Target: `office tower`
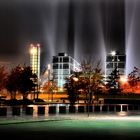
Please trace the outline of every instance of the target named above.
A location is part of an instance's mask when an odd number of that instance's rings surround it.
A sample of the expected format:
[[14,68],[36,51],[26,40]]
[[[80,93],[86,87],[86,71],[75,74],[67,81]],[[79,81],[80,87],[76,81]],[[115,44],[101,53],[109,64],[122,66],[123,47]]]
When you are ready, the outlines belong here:
[[118,51],[113,51],[111,52],[108,54],[107,54],[106,58],[106,62],[105,67],[106,65],[105,70],[105,79],[107,82],[108,78],[108,77],[115,68],[117,68],[119,71],[120,77],[121,75],[124,76],[126,75],[126,55],[124,53],[116,52]]
[[57,56],[53,56],[53,79],[56,83],[59,88],[63,88],[63,87],[65,83],[65,78],[70,76],[73,72],[74,71],[79,71],[80,69],[80,64],[70,56],[68,54],[64,53],[58,53],[58,55]]
[[35,73],[38,77],[39,80],[40,78],[40,44],[34,44],[36,45],[32,44],[30,46],[30,65],[32,69],[32,72]]

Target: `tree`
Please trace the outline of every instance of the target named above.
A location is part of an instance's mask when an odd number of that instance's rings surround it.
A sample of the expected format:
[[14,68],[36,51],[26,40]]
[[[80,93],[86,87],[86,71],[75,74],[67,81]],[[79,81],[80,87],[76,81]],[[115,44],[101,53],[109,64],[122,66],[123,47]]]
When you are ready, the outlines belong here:
[[21,68],[19,65],[17,66],[11,70],[10,74],[7,76],[6,83],[6,89],[10,92],[11,98],[12,99],[16,99],[16,92],[18,91],[19,83]]
[[96,94],[97,98],[97,102],[98,100],[98,95],[103,93],[103,88],[105,85],[103,80],[104,78],[102,72],[101,65],[100,67],[100,62],[98,62],[93,71],[91,78],[91,88],[95,96]]
[[92,96],[93,94],[91,88],[91,78],[93,74],[94,68],[94,62],[93,64],[94,61],[90,58],[86,59],[84,59],[81,63],[81,77],[83,77],[82,80],[83,84],[84,83],[83,87],[82,87],[86,96],[87,103],[88,102],[92,102]]
[[8,73],[6,72],[6,68],[4,66],[0,66],[0,91],[4,89],[6,85],[6,80]]
[[35,84],[33,79],[37,78],[37,75],[33,74],[32,71],[31,67],[29,66],[25,66],[23,67],[22,67],[20,72],[18,86],[18,91],[20,91],[23,96],[23,99],[26,99],[30,91],[34,90],[32,89],[36,86],[36,82]]
[[70,102],[70,104],[72,107],[79,98],[79,96],[78,92],[79,94],[78,90],[80,89],[78,81],[79,81],[79,79],[75,80],[75,78],[79,77],[77,76],[78,72],[74,72],[76,73],[73,73],[73,75],[67,78],[66,79],[66,83],[64,87],[67,89],[68,94],[68,98]]
[[139,73],[139,69],[135,67],[134,66],[134,70],[130,73],[128,75],[128,82],[132,89],[132,92],[136,91],[135,90],[135,88],[140,80]]
[[[82,60],[81,67],[81,71],[79,72],[74,72],[72,76],[68,78],[65,86],[67,89],[69,97],[70,102],[73,102],[73,105],[79,98],[80,91],[84,91],[83,92],[86,97],[86,101],[89,103],[92,103],[93,99],[93,94],[96,93],[96,95],[102,90],[103,80],[103,78],[100,66],[101,62],[99,60],[98,62],[94,64],[92,59],[87,59],[83,61]],[[76,81],[73,79],[75,78],[79,79]]]
[[42,85],[41,90],[42,90],[46,92],[48,92],[51,85],[51,81],[45,81]]
[[23,99],[27,98],[27,96],[29,92],[30,91],[34,88],[33,87],[37,86],[36,85],[33,80],[36,76],[37,77],[34,73],[33,75],[31,68],[28,66],[23,66],[23,67],[19,65],[17,66],[11,70],[10,74],[7,76],[6,85],[7,90],[9,91],[11,95],[11,99],[16,99],[16,92],[18,92],[18,91],[23,95]]
[[120,76],[118,68],[116,67],[111,73],[108,78],[110,80],[108,80],[106,85],[108,89],[109,93],[114,94],[118,94],[116,93],[120,92],[120,83],[119,82]]
[[[81,63],[82,75],[84,79],[85,86],[83,88],[86,94],[87,99],[89,103],[92,103],[93,101],[93,95],[97,95],[97,97],[99,93],[101,93],[104,83],[103,80],[104,78],[102,72],[101,65],[101,61],[94,62],[93,59],[89,58],[91,59],[87,59],[85,60]],[[97,98],[98,100],[98,97]]]

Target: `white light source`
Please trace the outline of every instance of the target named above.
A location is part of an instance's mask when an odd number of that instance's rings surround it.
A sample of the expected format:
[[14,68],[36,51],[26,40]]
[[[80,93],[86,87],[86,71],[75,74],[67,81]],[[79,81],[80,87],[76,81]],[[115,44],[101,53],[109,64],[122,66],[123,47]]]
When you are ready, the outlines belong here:
[[116,51],[111,51],[111,55],[114,56],[116,55]]
[[73,77],[73,80],[77,82],[79,79],[77,77]]
[[33,55],[37,53],[37,48],[33,46],[31,46],[30,53],[31,54]]
[[51,69],[51,65],[49,63],[48,65],[48,69],[50,70]]

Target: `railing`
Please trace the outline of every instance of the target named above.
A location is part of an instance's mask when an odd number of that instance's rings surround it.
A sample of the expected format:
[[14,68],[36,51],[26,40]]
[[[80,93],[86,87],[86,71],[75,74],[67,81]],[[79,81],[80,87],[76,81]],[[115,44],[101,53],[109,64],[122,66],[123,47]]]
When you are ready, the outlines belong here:
[[35,116],[42,115],[59,114],[63,114],[78,113],[87,113],[89,111],[91,113],[110,113],[123,112],[121,111],[128,112],[140,112],[140,105],[138,104],[100,104],[87,106],[86,104],[78,104],[74,106],[70,106],[69,104],[51,104],[47,105],[38,105],[20,106],[0,106],[0,116],[14,116],[27,115],[31,115]]

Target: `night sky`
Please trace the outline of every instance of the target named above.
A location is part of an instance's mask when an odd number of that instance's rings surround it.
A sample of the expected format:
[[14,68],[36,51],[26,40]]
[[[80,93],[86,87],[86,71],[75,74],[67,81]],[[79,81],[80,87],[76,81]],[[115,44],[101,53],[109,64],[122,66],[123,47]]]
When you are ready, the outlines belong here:
[[13,63],[20,64],[24,63],[29,64],[29,50],[28,48],[30,43],[41,43],[41,63],[42,69],[49,63],[51,63],[52,56],[57,54],[59,52],[66,52],[72,56],[76,58],[76,60],[80,62],[83,58],[92,57],[96,61],[101,60],[104,69],[105,54],[112,50],[118,50],[122,52],[126,51],[127,57],[127,73],[133,69],[133,66],[140,68],[139,58],[140,50],[140,20],[139,16],[140,10],[140,0],[72,0],[6,0],[0,0],[0,57],[1,61],[10,61]]

